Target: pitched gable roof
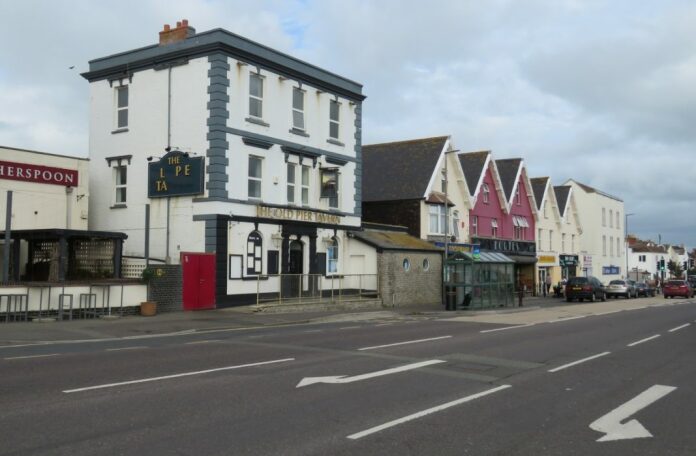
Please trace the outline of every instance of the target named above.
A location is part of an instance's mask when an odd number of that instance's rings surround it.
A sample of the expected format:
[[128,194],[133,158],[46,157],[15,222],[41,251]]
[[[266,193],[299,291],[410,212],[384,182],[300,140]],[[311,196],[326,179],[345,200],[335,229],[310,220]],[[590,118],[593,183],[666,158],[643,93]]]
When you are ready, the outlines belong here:
[[487,158],[491,151],[482,151],[478,152],[471,152],[458,154],[459,161],[471,196],[475,195],[477,187],[481,177],[485,170],[484,168]]
[[362,147],[363,170],[362,183],[362,200],[366,202],[375,201],[385,201],[415,199],[423,199],[435,167],[449,137],[445,136],[436,137],[396,142],[368,145]]
[[569,198],[571,187],[567,185],[561,186],[555,186],[553,187],[555,194],[558,206],[559,212],[562,218],[565,213],[565,210],[567,206]]
[[620,202],[624,202],[620,198],[597,189],[585,184],[579,182],[572,179],[570,179],[563,184],[568,185],[571,181],[578,185],[578,187],[587,193],[596,193],[602,196],[619,201]]
[[503,159],[495,161],[498,172],[507,202],[511,200],[513,191],[522,161],[520,158],[514,158],[512,159]]
[[537,178],[531,178],[530,183],[532,187],[537,207],[540,211],[542,208],[542,204],[543,200],[546,190],[549,179],[549,177],[541,177]]

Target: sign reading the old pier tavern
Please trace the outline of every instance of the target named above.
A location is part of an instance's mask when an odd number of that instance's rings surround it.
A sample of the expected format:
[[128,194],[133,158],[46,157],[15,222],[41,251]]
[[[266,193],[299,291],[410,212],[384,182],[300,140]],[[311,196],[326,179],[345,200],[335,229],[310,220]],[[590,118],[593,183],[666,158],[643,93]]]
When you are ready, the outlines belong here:
[[203,193],[204,178],[203,173],[204,168],[203,161],[203,157],[190,157],[186,154],[179,151],[172,151],[168,153],[157,162],[148,163],[148,197],[153,198],[200,194]]

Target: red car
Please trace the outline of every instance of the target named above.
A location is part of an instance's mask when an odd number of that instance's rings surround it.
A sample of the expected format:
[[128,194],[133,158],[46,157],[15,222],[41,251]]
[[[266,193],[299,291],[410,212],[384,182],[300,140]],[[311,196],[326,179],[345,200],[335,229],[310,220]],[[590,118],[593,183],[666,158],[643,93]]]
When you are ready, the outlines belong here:
[[675,296],[681,296],[685,298],[693,298],[695,293],[694,290],[688,281],[684,280],[670,280],[665,284],[663,288],[663,292],[664,298],[671,298]]

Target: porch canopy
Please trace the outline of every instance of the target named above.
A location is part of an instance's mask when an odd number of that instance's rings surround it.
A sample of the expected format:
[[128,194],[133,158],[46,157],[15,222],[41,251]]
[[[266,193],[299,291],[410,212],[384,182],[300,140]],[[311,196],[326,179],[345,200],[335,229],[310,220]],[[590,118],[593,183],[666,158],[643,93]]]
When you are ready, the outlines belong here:
[[[40,282],[59,282],[98,279],[120,278],[123,242],[127,237],[125,233],[99,231],[60,229],[34,229],[30,230],[10,230],[11,246],[9,272],[10,281],[17,282],[29,281]],[[0,231],[0,240],[4,239],[5,233]]]
[[445,283],[448,305],[454,300],[454,306],[458,309],[476,309],[514,306],[514,261],[502,253],[482,251],[479,256],[466,252],[456,252],[446,261],[445,270]]

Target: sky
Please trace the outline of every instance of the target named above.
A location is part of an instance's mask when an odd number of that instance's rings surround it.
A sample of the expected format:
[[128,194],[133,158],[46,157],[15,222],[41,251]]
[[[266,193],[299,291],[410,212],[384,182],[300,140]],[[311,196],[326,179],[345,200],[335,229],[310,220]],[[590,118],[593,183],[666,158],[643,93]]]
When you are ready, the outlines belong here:
[[463,151],[492,150],[495,158],[523,157],[531,177],[550,176],[555,186],[572,178],[625,200],[629,231],[644,239],[696,246],[696,165],[696,1],[557,0],[426,0],[286,0],[280,1],[148,0],[109,2],[88,0],[18,1],[0,0],[0,145],[83,157],[88,156],[88,83],[81,76],[92,59],[156,43],[162,26],[186,18],[199,32],[221,27],[363,84],[363,144],[451,134],[454,146]]

